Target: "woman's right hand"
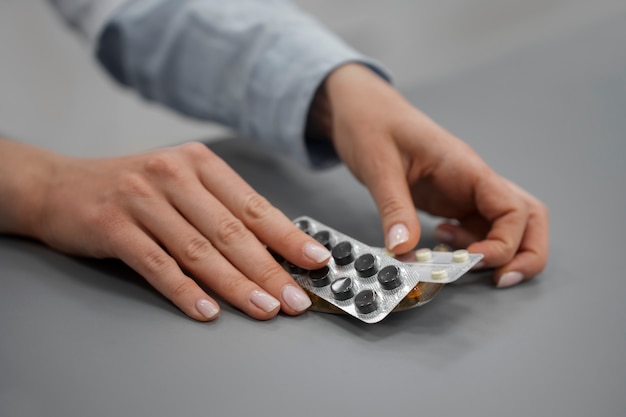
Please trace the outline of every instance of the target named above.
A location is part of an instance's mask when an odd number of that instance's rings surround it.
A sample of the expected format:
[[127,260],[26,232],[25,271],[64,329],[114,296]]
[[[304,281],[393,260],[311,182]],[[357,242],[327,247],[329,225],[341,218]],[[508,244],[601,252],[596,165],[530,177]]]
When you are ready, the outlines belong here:
[[309,298],[293,279],[274,259],[265,247],[270,247],[289,261],[306,269],[316,269],[327,263],[330,256],[328,250],[298,228],[283,214],[255,191],[221,159],[201,143],[192,143],[132,156],[104,159],[78,159],[66,157],[16,142],[0,139],[0,231],[33,237],[56,249],[69,254],[99,258],[119,258],[142,275],[148,282],[189,316],[200,321],[212,320],[219,315],[219,304],[202,288],[206,288],[255,319],[264,320],[275,316],[280,310],[289,315],[300,314],[312,304]]

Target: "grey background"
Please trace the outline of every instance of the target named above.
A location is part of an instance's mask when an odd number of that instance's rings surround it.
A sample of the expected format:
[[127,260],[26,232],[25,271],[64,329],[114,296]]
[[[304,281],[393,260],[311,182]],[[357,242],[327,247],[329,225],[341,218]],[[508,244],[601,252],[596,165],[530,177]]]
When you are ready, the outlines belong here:
[[[219,320],[209,325],[193,322],[144,284],[138,276],[118,262],[77,259],[59,254],[28,240],[0,236],[0,416],[151,416],[320,415],[626,416],[626,284],[622,251],[626,208],[626,47],[626,1],[394,1],[299,1],[359,49],[384,61],[396,75],[396,85],[411,101],[456,134],[468,141],[492,166],[542,199],[551,209],[551,252],[548,267],[536,280],[508,290],[494,290],[488,274],[473,274],[445,288],[428,306],[393,315],[377,325],[364,325],[347,317],[313,313],[294,318],[280,316],[270,322],[257,322],[226,306]],[[310,172],[285,159],[240,141],[222,140],[231,133],[213,125],[186,120],[140,100],[116,87],[93,63],[86,48],[70,34],[42,1],[2,0],[0,10],[0,130],[9,136],[74,155],[115,155],[193,139],[213,138],[212,146],[254,186],[291,217],[307,214],[371,244],[382,244],[378,216],[366,192],[342,167],[322,172]],[[437,220],[424,216],[424,245],[433,244],[428,235]]]

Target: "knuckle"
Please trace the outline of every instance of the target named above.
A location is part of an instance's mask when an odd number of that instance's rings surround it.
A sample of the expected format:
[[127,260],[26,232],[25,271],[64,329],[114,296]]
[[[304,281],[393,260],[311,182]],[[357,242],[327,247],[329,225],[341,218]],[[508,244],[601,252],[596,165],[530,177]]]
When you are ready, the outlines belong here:
[[399,198],[395,197],[388,197],[381,205],[381,216],[384,218],[391,218],[400,216],[404,210],[404,206]]
[[259,286],[266,288],[269,283],[275,279],[281,275],[279,274],[285,273],[283,269],[277,263],[273,262],[271,263],[267,263],[261,266],[259,275],[256,276],[254,280]]
[[509,262],[514,256],[517,251],[517,247],[512,241],[504,240],[497,245],[493,248],[492,255],[493,259],[497,260],[498,264],[503,264]]
[[199,142],[193,141],[194,142],[189,142],[182,145],[181,144],[181,148],[184,152],[193,157],[200,157],[198,158],[204,157],[211,153],[207,146]]
[[282,242],[283,247],[288,248],[295,248],[300,247],[310,239],[311,237],[304,232],[300,229],[295,226],[280,237],[280,242]]
[[144,198],[152,197],[152,188],[147,180],[141,174],[134,172],[126,172],[121,174],[118,180],[118,189],[122,199],[137,197]]
[[163,251],[159,249],[155,249],[148,252],[143,256],[143,263],[147,271],[152,275],[159,276],[163,274],[171,265],[169,256]]
[[267,216],[271,211],[273,207],[267,199],[256,193],[251,193],[244,199],[243,210],[243,215],[247,218],[253,220],[258,220],[263,218]]
[[241,221],[235,218],[233,218],[226,220],[222,221],[218,227],[217,234],[217,239],[224,244],[229,245],[238,241],[239,241],[245,237],[247,233],[247,229]]
[[187,242],[183,250],[183,255],[185,260],[191,262],[196,262],[200,261],[204,259],[210,254],[212,250],[212,246],[208,240],[203,237],[198,236],[194,237]]
[[161,152],[153,155],[145,161],[145,171],[149,174],[161,179],[177,179],[181,177],[182,173],[182,167],[179,163],[178,159],[170,152]]
[[195,283],[191,279],[187,278],[180,282],[175,285],[172,289],[171,294],[171,298],[174,300],[182,300],[188,298],[192,295],[195,289]]
[[230,295],[237,294],[243,291],[246,291],[246,280],[242,279],[238,276],[233,275],[231,276],[226,276],[222,281],[220,286],[221,290],[220,292],[225,295]]

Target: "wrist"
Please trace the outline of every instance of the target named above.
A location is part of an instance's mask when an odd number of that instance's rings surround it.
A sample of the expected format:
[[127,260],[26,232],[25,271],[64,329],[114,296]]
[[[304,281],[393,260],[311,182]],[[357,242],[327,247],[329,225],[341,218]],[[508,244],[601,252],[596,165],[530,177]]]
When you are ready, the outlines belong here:
[[370,68],[364,64],[354,62],[350,62],[342,65],[336,68],[328,74],[316,91],[310,106],[307,117],[306,132],[306,137],[310,139],[323,140],[333,140],[333,123],[335,111],[334,103],[336,98],[348,93],[352,90],[355,91],[369,88],[373,83],[384,88],[394,91],[386,80]]
[[22,143],[0,139],[0,233],[16,234],[36,238],[41,225],[40,219],[45,205],[47,184],[52,178],[58,164],[59,155]]
[[353,116],[375,104],[385,105],[387,103],[396,106],[401,103],[408,108],[407,104],[403,97],[396,91],[385,77],[367,65],[356,62],[351,62],[338,67],[328,74],[317,90],[310,105],[307,119],[306,132],[307,139],[334,141],[336,137],[336,125],[340,117],[338,113],[349,108],[349,116]]

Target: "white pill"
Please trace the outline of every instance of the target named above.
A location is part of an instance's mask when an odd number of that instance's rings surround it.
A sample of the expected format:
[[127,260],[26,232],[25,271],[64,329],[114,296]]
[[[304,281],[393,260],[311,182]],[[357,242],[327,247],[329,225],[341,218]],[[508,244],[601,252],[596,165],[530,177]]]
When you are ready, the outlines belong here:
[[436,268],[438,269],[433,269],[431,272],[431,277],[434,279],[444,279],[448,277],[448,273],[446,269],[440,268]]
[[452,257],[454,262],[460,263],[468,261],[470,259],[468,251],[464,249],[460,249],[453,252],[453,256]]
[[432,260],[432,250],[428,248],[421,248],[416,251],[416,258],[418,262],[427,262]]

